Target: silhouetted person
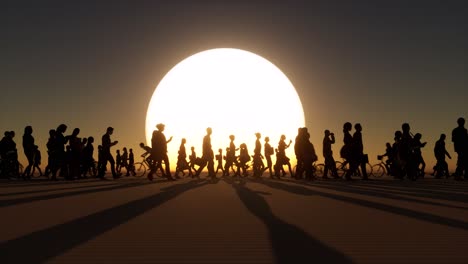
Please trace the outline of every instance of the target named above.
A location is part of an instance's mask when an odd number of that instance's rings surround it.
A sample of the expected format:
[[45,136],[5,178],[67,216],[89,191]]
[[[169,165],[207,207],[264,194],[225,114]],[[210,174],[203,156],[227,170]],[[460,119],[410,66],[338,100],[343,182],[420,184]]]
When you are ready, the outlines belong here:
[[50,177],[49,176],[53,170],[57,167],[57,161],[56,163],[57,157],[56,149],[55,145],[56,141],[55,136],[56,138],[56,133],[55,129],[50,129],[49,132],[49,136],[48,140],[46,144],[48,157],[48,163],[45,169],[44,173],[46,177]]
[[[231,168],[235,163],[238,168],[238,162],[236,156],[236,150],[237,152],[238,148],[236,148],[234,141],[235,140],[235,136],[234,135],[230,135],[229,138],[230,138],[230,142],[229,146],[226,150],[226,160],[224,170],[224,176],[229,176]],[[236,174],[237,176],[237,172],[236,170]]]
[[122,161],[121,154],[119,149],[117,149],[116,152],[115,160],[116,164],[116,170],[119,174],[121,171]]
[[[197,162],[198,157],[197,157],[194,146],[191,146],[191,153],[189,157],[189,164],[190,168],[189,172],[193,179],[194,175],[195,176],[197,169],[196,170],[195,165],[198,165]],[[193,169],[193,174],[192,172]]]
[[304,156],[305,152],[304,148],[306,143],[305,135],[305,131],[304,127],[300,127],[299,129],[298,127],[298,133],[295,139],[294,148],[295,155],[297,160],[296,171],[294,177],[298,179],[302,178],[305,169],[304,166],[305,166],[304,161]]
[[401,159],[400,154],[400,146],[401,144],[402,132],[398,130],[394,132],[394,143],[392,144],[393,154],[393,167],[392,172],[393,170],[393,176],[394,176],[399,179],[403,179],[404,173],[404,161]]
[[285,141],[287,136],[283,135],[282,134],[278,143],[278,147],[277,158],[275,166],[275,174],[278,178],[280,175],[280,171],[283,170],[284,172],[283,165],[287,165],[289,170],[289,172],[291,175],[291,177],[295,177],[292,174],[292,172],[291,165],[289,157],[287,157],[285,152],[287,148],[291,145],[292,141],[291,139],[287,145]]
[[41,163],[41,153],[37,145],[35,145],[34,162],[31,174],[32,176],[37,168],[38,172],[39,171],[40,176],[44,176],[43,175],[42,171],[40,167]]
[[131,174],[136,175],[135,168],[135,162],[133,150],[134,149],[130,148],[129,151],[128,165],[129,171]]
[[65,124],[61,124],[57,127],[55,137],[55,141],[54,145],[56,149],[55,151],[56,157],[56,162],[54,162],[57,166],[53,168],[52,175],[52,180],[56,180],[56,178],[58,170],[60,170],[60,174],[59,175],[63,177],[67,177],[68,169],[65,152],[65,145],[67,144],[68,140],[64,135],[67,129],[67,127]]
[[377,156],[378,160],[382,160],[385,157],[387,157],[386,162],[385,160],[384,164],[389,174],[395,176],[394,172],[394,162],[395,156],[394,151],[392,146],[388,141],[386,144],[386,149],[384,154],[380,155]]
[[344,144],[340,150],[340,155],[344,160],[343,165],[341,166],[345,167],[345,166],[348,162],[350,164],[349,168],[350,168],[345,174],[344,176],[346,180],[351,180],[351,176],[353,172],[352,170],[351,172],[351,162],[354,162],[353,158],[353,148],[354,150],[353,142],[353,138],[350,132],[352,128],[352,124],[349,122],[345,122],[343,126],[343,132],[344,136],[343,141]]
[[244,177],[248,176],[247,173],[247,161],[248,163],[251,159],[251,157],[248,151],[247,145],[244,143],[243,142],[240,146],[239,162],[237,175],[240,175],[240,170],[242,170],[242,176]]
[[261,152],[262,152],[262,146],[260,141],[261,137],[261,133],[256,132],[258,133],[255,133],[256,138],[254,151],[253,160],[253,172],[255,177],[261,177],[264,170],[265,170],[265,166],[263,162],[263,158],[264,158]]
[[280,161],[280,154],[278,148],[275,148],[274,151],[275,151],[276,161],[273,169],[274,169],[275,174],[278,179],[280,179],[280,176],[284,176],[286,175],[286,171],[284,169],[283,165],[281,165],[277,166],[278,162],[279,159]]
[[[422,153],[421,148],[422,148],[428,143],[426,142],[422,143],[421,140],[422,136],[419,132],[414,135],[413,142],[413,150],[416,161],[416,166],[418,170],[418,176],[424,177],[426,164],[422,156]],[[420,170],[419,166],[421,166]]]
[[468,133],[466,128],[464,127],[465,123],[465,119],[460,117],[457,121],[458,127],[452,130],[452,141],[454,145],[454,149],[457,154],[457,161],[455,175],[455,180],[461,180],[463,176],[466,180],[468,176]]
[[435,142],[434,153],[437,162],[435,166],[434,167],[434,171],[433,175],[437,178],[440,178],[444,176],[448,178],[449,176],[448,165],[445,159],[446,155],[450,160],[451,158],[450,154],[447,151],[445,145],[446,134],[441,134],[439,140]]
[[106,171],[106,167],[104,163],[104,159],[105,159],[102,145],[98,145],[98,177],[102,179],[100,176],[101,170]]
[[360,123],[356,123],[355,126],[355,132],[353,135],[353,146],[354,156],[357,158],[353,161],[355,162],[353,168],[351,168],[352,173],[353,172],[357,170],[359,166],[360,167],[363,181],[364,180],[368,180],[368,178],[366,168],[366,164],[368,161],[368,157],[364,154],[363,149],[362,132],[362,127]]
[[265,158],[267,162],[267,167],[269,171],[270,177],[271,179],[273,176],[272,165],[273,165],[271,157],[274,153],[274,149],[269,143],[269,137],[265,137],[264,152]]
[[217,164],[217,168],[215,174],[217,174],[220,169],[221,171],[223,176],[225,173],[224,174],[223,159],[223,155],[222,150],[223,149],[219,148],[218,153],[216,156]]
[[417,159],[414,150],[416,145],[414,140],[410,132],[410,126],[407,122],[402,125],[402,132],[401,141],[399,145],[399,151],[400,159],[402,163],[403,171],[403,176],[407,176],[408,179],[415,180],[417,179]]
[[102,153],[103,157],[102,165],[99,172],[99,177],[100,179],[104,179],[106,166],[107,166],[107,162],[109,162],[111,166],[111,170],[113,178],[115,179],[119,177],[115,169],[115,161],[111,153],[111,147],[116,145],[119,141],[111,141],[110,137],[113,133],[115,128],[109,127],[106,129],[106,133],[102,136]]
[[329,130],[325,130],[324,132],[323,147],[323,154],[325,162],[324,163],[324,167],[323,178],[328,178],[328,171],[330,170],[332,175],[334,178],[338,178],[337,170],[336,167],[336,163],[333,156],[332,146],[335,142],[335,137],[333,132],[332,134]]
[[13,131],[6,131],[0,143],[0,153],[3,160],[2,165],[3,166],[2,173],[6,174],[9,178],[11,176],[15,177],[19,177],[19,168],[18,155],[15,140],[14,142],[15,132]]
[[216,178],[214,168],[214,155],[211,144],[211,138],[212,130],[209,126],[206,130],[207,134],[205,135],[203,140],[202,157],[202,164],[199,168],[196,173],[197,178],[200,174],[203,169],[207,166],[208,170],[208,177],[215,178]]
[[148,146],[146,146],[142,141],[139,145],[145,152],[140,156],[146,159],[145,160],[149,163],[151,168],[152,167],[154,162],[154,159],[152,155],[152,148]]
[[31,126],[26,126],[24,130],[23,141],[23,147],[25,155],[28,161],[28,164],[24,171],[23,175],[22,175],[24,179],[30,179],[31,177],[31,169],[32,169],[34,165],[34,161],[35,147],[34,137],[32,136],[33,130]]
[[130,176],[128,161],[128,154],[127,149],[125,146],[122,150],[121,160],[121,164],[120,171],[122,167],[126,169],[126,176]]
[[[152,146],[152,152],[154,157],[157,164],[162,164],[163,160],[165,165],[165,170],[164,174],[167,179],[172,180],[174,180],[171,175],[170,168],[169,159],[167,153],[167,143],[168,143],[172,140],[171,136],[168,141],[163,133],[163,132],[165,128],[164,124],[161,123],[156,125],[157,130],[153,131],[152,140],[151,138]],[[155,170],[152,171],[155,172]]]
[[93,156],[94,152],[94,147],[93,145],[94,141],[94,137],[90,136],[87,140],[86,145],[83,149],[82,153],[83,157],[83,176],[86,177],[90,169],[98,169],[92,167],[96,166],[94,164],[95,161]]
[[190,167],[187,161],[187,155],[185,146],[186,142],[186,139],[182,137],[178,152],[177,163],[175,175],[176,178],[180,178],[178,174],[180,172],[182,172],[184,175],[184,170],[187,169],[189,170],[189,175],[191,175],[191,172]]
[[68,179],[73,180],[79,177],[80,177],[80,165],[82,149],[82,140],[78,136],[80,132],[80,128],[75,128],[72,133],[68,138],[69,144],[71,148],[71,156],[69,162],[69,170]]
[[305,178],[308,180],[312,180],[315,178],[314,173],[313,163],[318,160],[315,149],[311,141],[310,140],[310,133],[309,133],[307,128],[303,128],[301,144],[304,144],[301,148],[303,152],[302,154],[304,170],[305,172]]

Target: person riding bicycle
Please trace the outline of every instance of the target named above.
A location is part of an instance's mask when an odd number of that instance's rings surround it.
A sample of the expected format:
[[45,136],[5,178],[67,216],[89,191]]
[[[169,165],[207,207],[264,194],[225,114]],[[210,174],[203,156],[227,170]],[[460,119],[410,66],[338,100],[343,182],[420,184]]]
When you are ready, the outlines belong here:
[[148,164],[152,165],[154,161],[154,158],[152,156],[152,148],[148,146],[146,146],[142,141],[139,145],[145,152],[140,156],[144,158],[145,158],[148,163]]
[[392,173],[394,164],[395,153],[393,149],[391,144],[388,141],[386,144],[386,149],[384,154],[380,155],[377,156],[378,160],[382,160],[384,158],[382,157],[387,157],[386,161],[384,163],[385,166],[390,175],[394,176],[393,171]]

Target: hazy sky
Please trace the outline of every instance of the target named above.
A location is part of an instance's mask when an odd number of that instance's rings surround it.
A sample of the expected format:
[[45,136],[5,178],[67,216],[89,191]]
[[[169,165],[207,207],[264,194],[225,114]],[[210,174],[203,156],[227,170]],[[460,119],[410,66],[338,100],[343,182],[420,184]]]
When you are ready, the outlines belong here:
[[[81,127],[81,136],[91,135],[99,140],[108,125],[115,127],[114,139],[119,140],[119,146],[138,148],[137,144],[145,139],[145,117],[148,104],[156,86],[166,73],[181,60],[197,52],[213,48],[228,47],[248,50],[268,59],[282,70],[294,84],[304,107],[307,126],[316,149],[321,153],[323,130],[330,129],[336,133],[338,142],[334,147],[336,159],[342,143],[342,124],[347,121],[362,123],[365,149],[373,163],[377,154],[384,152],[385,142],[392,142],[394,131],[401,128],[402,122],[410,122],[413,133],[420,132],[428,143],[423,153],[430,169],[433,165],[433,147],[441,132],[450,135],[459,116],[468,118],[468,74],[468,4],[463,1],[292,1],[272,2],[210,1],[74,1],[40,1],[27,4],[13,1],[0,7],[0,86],[1,92],[0,131],[15,130],[22,160],[21,138],[25,125],[33,125],[33,135],[44,154],[49,129],[63,122],[69,126],[69,134],[74,127]],[[448,136],[447,148],[453,154],[453,146]]]

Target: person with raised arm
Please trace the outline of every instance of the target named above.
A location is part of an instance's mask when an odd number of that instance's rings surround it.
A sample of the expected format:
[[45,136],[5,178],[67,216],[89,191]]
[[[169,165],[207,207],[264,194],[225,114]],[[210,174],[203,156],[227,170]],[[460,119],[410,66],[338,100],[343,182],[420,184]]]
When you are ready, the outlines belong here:
[[111,170],[113,178],[115,179],[119,178],[120,175],[116,172],[115,165],[115,161],[111,153],[111,147],[115,146],[119,142],[117,141],[111,141],[110,137],[113,133],[115,128],[111,127],[106,128],[106,132],[102,137],[102,163],[99,172],[99,177],[100,179],[104,179],[107,162],[109,162],[111,166]]

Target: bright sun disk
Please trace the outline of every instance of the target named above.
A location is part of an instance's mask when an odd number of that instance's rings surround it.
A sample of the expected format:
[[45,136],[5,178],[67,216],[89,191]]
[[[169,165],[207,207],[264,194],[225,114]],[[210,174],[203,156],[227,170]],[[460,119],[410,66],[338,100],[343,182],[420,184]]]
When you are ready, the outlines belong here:
[[[152,133],[158,123],[166,124],[164,133],[168,139],[173,135],[173,139],[168,145],[168,154],[170,159],[171,171],[175,170],[178,149],[182,138],[186,138],[187,155],[190,155],[190,147],[194,146],[198,156],[202,155],[202,141],[208,127],[213,128],[212,141],[213,150],[216,155],[220,147],[224,152],[229,143],[229,135],[234,134],[236,138],[236,147],[245,142],[252,156],[256,132],[260,132],[262,136],[262,145],[266,136],[270,137],[270,144],[276,148],[281,135],[286,135],[287,142],[294,139],[297,133],[297,128],[305,126],[304,112],[298,95],[293,85],[281,70],[267,60],[253,53],[243,50],[227,48],[220,48],[205,51],[192,55],[179,63],[167,73],[156,88],[149,105],[146,118],[146,135],[147,141],[150,146]],[[286,153],[295,162],[293,143]]]

